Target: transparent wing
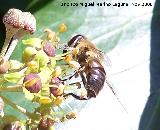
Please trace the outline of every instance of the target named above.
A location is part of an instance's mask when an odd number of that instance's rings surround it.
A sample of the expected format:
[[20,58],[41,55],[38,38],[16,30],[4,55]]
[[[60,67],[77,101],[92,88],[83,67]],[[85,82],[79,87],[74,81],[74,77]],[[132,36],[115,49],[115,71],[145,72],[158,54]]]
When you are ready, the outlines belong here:
[[104,62],[107,66],[111,67],[112,65],[112,63],[110,59],[107,54],[104,54],[103,58],[104,56]]
[[107,66],[111,67],[112,65],[111,61],[107,54],[106,54],[100,50],[96,50],[100,53],[97,54],[99,54],[99,58],[101,58],[106,66]]

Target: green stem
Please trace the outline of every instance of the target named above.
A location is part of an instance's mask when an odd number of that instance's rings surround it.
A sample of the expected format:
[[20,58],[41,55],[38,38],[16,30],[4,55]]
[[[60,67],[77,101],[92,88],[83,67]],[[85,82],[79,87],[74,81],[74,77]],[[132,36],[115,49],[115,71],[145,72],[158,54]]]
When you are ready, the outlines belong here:
[[3,78],[2,79],[0,75],[0,84],[2,84],[5,80]]
[[0,93],[2,90],[2,92],[6,91],[7,92],[23,92],[23,87],[21,86],[0,86]]

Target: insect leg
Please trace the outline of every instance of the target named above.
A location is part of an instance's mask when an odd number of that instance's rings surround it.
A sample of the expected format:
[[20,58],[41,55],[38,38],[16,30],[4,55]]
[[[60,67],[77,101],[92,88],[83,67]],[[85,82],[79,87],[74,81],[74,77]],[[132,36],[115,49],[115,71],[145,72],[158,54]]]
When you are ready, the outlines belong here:
[[[73,93],[68,93],[63,95],[65,96],[63,97],[71,96],[79,100],[88,100],[88,97],[82,97],[77,95]],[[78,73],[79,75],[79,72],[82,79],[82,81],[85,87],[86,83],[86,79],[83,73],[82,69],[84,69],[84,67],[83,67],[81,68],[73,75],[72,76],[72,77]],[[71,77],[71,76],[70,75],[70,77]],[[72,82],[72,84],[73,84],[73,83]]]
[[88,100],[88,98],[79,96],[73,93],[68,93],[63,95],[65,96],[63,97],[71,96],[79,100]]
[[75,72],[74,74],[65,79],[60,79],[61,81],[65,81],[69,80],[74,77],[74,76],[78,74],[78,72]]
[[[71,96],[79,100],[88,100],[88,97],[82,97],[77,95],[73,93],[68,93],[63,95],[65,96],[63,97]],[[85,87],[86,84],[86,80],[84,75],[82,71],[80,74],[82,79],[82,81]]]
[[75,82],[73,83],[68,84],[71,85],[75,85],[79,87],[76,89],[80,89],[81,87],[81,86],[80,82]]
[[[88,100],[88,97],[82,97],[77,95],[73,93],[68,93],[63,95],[65,96],[63,97],[71,96],[79,100]],[[86,80],[84,74],[82,72],[80,73],[84,86],[86,85]]]
[[86,79],[82,71],[80,74],[80,75],[82,79],[83,85],[86,86]]
[[73,77],[79,75],[80,72],[84,70],[85,67],[82,67],[78,69],[74,74],[69,77],[65,79],[60,79],[61,81],[65,81],[69,80]]

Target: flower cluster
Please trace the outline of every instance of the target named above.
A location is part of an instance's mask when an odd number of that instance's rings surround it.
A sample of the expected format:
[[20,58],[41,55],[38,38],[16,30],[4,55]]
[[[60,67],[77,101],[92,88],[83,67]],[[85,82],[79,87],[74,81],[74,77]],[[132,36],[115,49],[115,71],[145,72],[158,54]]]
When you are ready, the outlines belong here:
[[[1,54],[0,63],[0,115],[2,119],[5,117],[5,113],[2,111],[6,104],[7,104],[16,109],[28,117],[28,119],[24,122],[16,120],[8,122],[4,122],[5,125],[3,129],[11,130],[15,129],[16,130],[27,129],[36,130],[34,129],[43,130],[50,130],[54,129],[54,124],[60,122],[70,119],[76,118],[76,111],[71,109],[68,113],[60,107],[61,103],[65,105],[65,101],[68,97],[65,96],[66,91],[71,91],[78,92],[82,89],[78,89],[74,86],[80,86],[76,83],[70,84],[65,82],[69,76],[69,75],[73,74],[74,71],[80,67],[79,63],[72,58],[74,54],[78,54],[78,50],[70,50],[65,53],[60,49],[58,47],[60,43],[60,39],[59,35],[67,31],[67,26],[64,24],[60,24],[58,32],[54,32],[50,29],[46,29],[43,38],[35,38],[37,37],[27,39],[22,41],[25,47],[21,55],[22,61],[12,60],[13,59],[7,60]],[[3,91],[20,92],[24,93],[26,100],[29,100],[38,104],[38,106],[33,113],[29,112],[25,109],[19,106],[18,106],[8,99],[2,94]],[[8,84],[12,84],[12,86],[5,86],[6,82]],[[59,109],[57,113],[56,109]]]

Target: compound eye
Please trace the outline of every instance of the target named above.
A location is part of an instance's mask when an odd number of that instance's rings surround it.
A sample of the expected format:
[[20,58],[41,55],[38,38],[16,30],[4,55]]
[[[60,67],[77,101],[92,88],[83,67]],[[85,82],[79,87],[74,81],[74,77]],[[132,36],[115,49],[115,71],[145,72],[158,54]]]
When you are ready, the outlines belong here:
[[84,36],[82,35],[75,35],[75,36],[71,38],[71,39],[68,43],[69,48],[70,47],[74,47],[75,48],[79,43],[82,38],[84,38]]

